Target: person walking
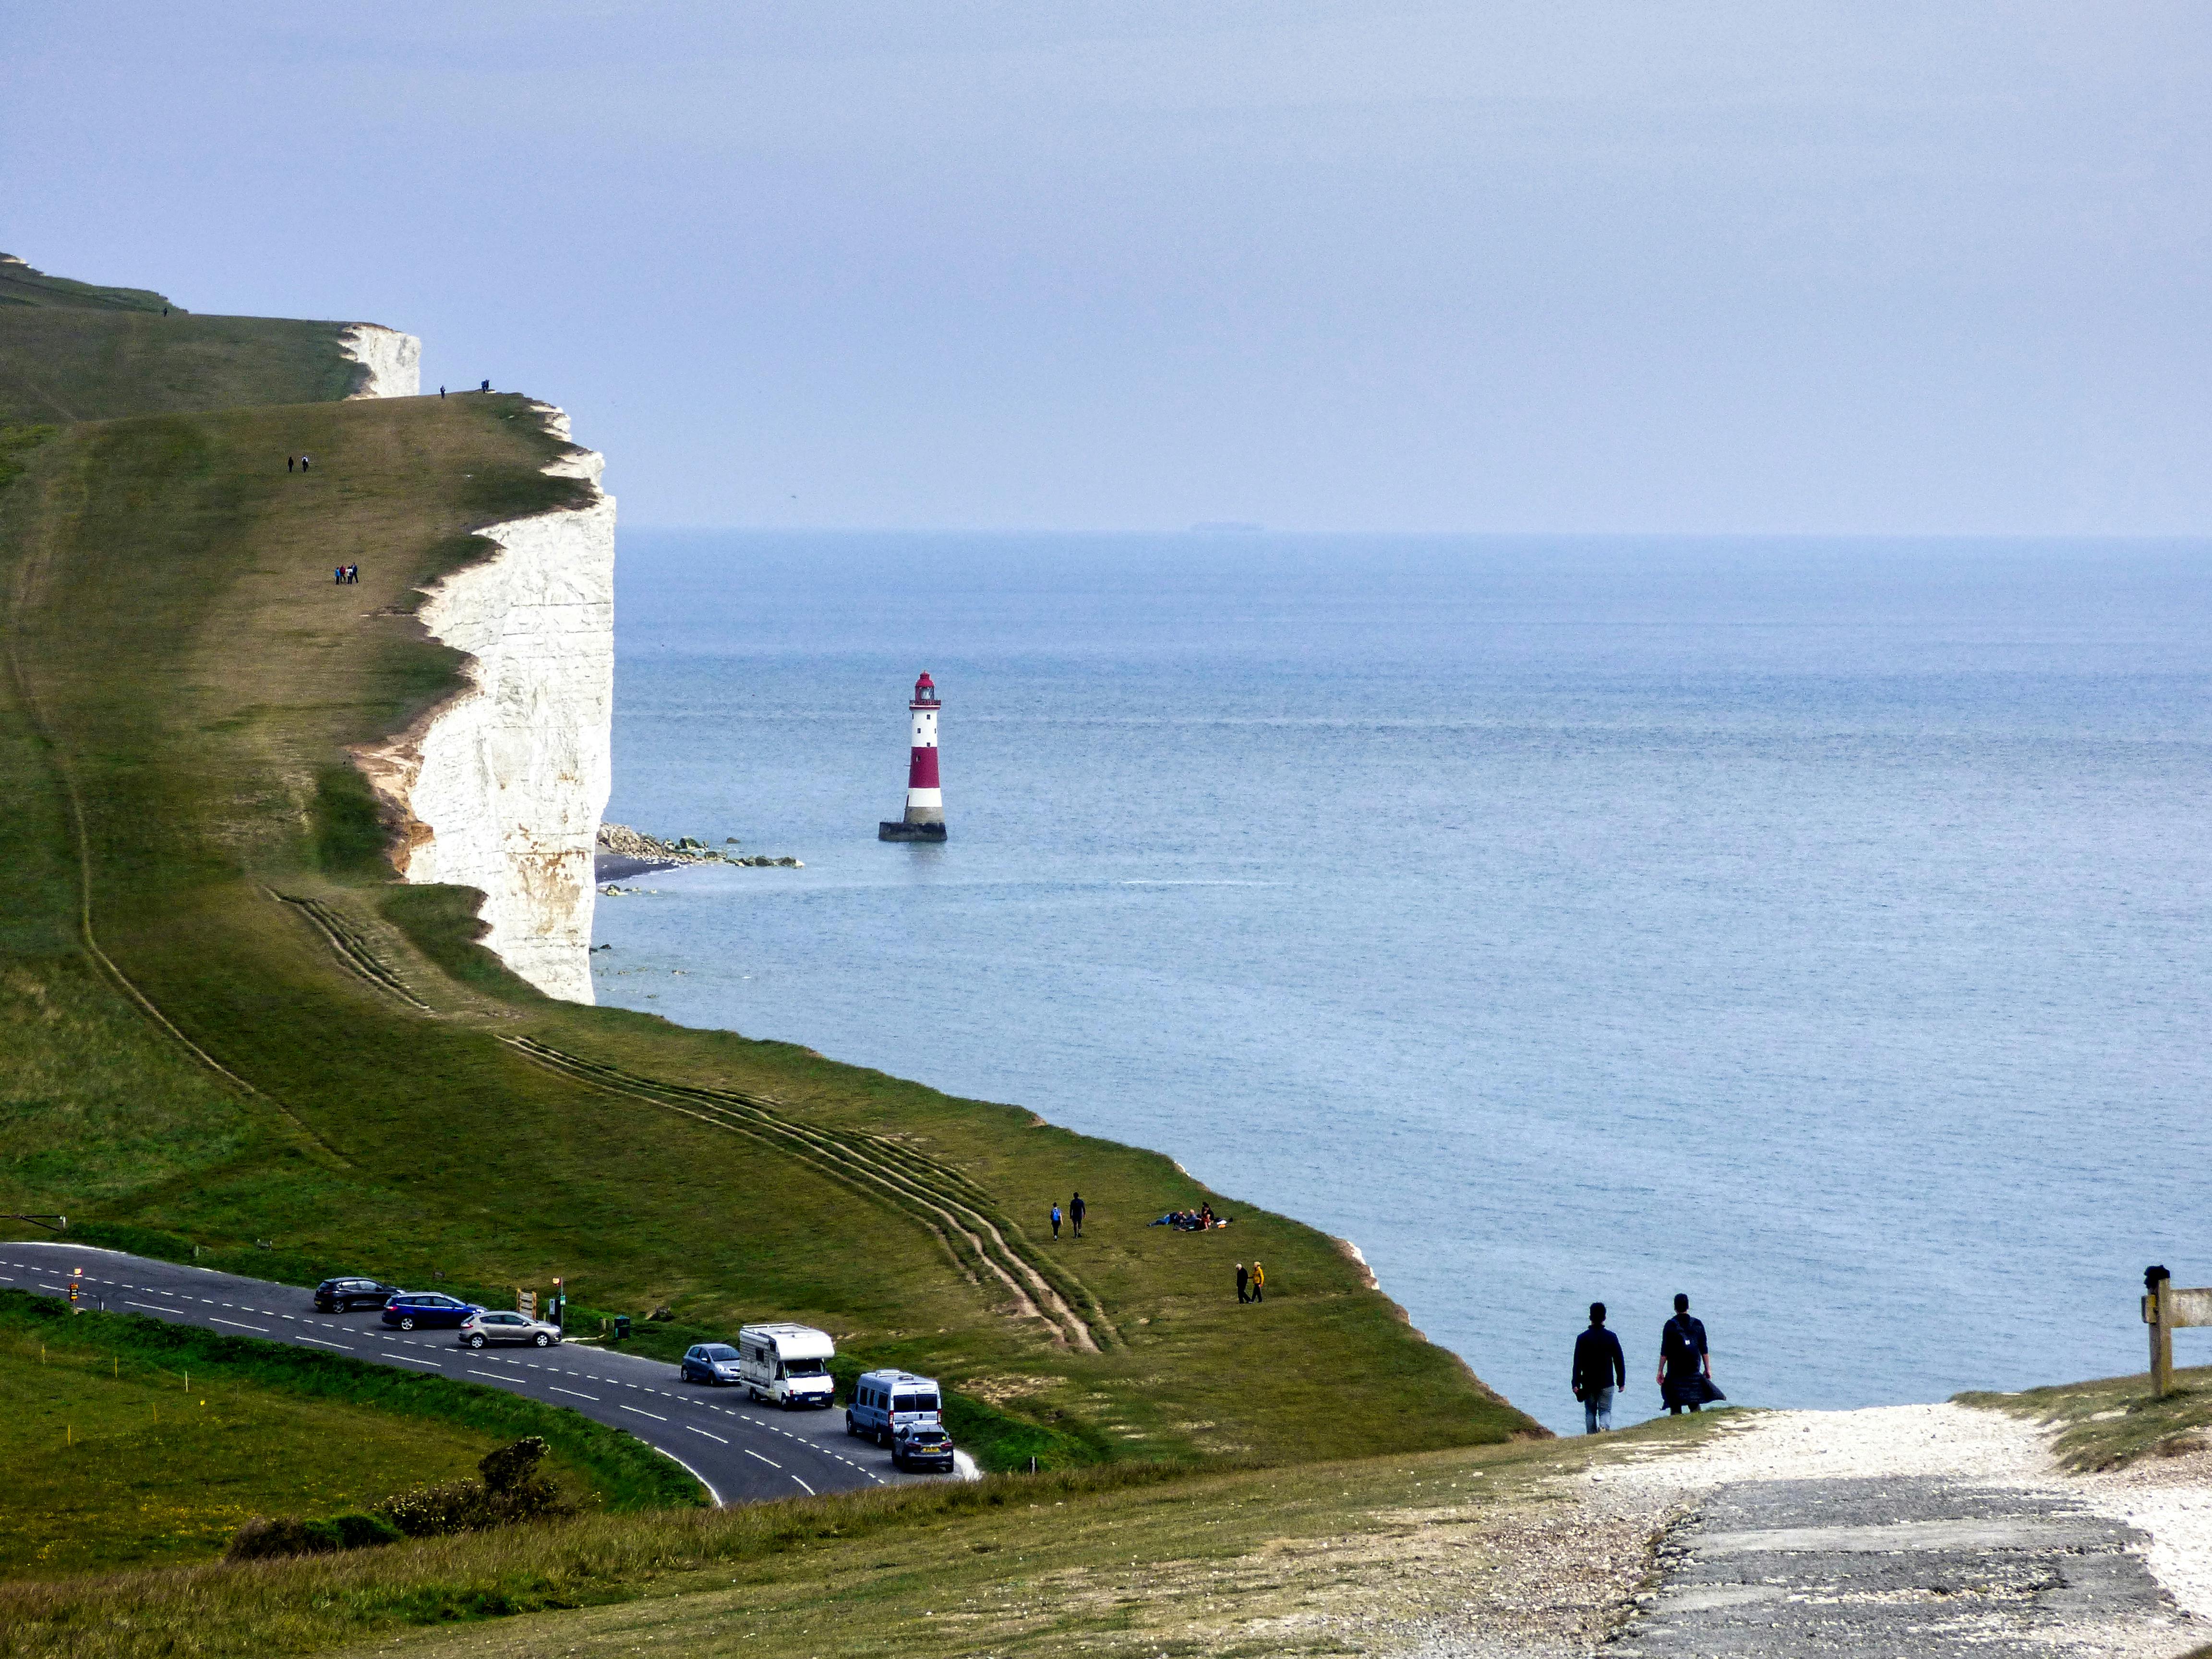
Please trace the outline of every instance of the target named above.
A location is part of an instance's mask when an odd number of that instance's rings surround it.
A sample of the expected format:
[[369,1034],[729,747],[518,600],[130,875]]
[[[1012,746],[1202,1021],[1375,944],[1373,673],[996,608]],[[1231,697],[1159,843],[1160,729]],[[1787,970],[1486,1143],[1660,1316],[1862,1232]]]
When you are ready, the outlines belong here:
[[1605,1327],[1607,1310],[1604,1304],[1595,1302],[1589,1305],[1589,1326],[1577,1336],[1574,1348],[1570,1386],[1575,1398],[1585,1406],[1586,1434],[1611,1431],[1611,1413],[1617,1389],[1626,1389],[1625,1358],[1618,1336]]
[[1073,1194],[1069,1208],[1069,1216],[1072,1222],[1073,1236],[1079,1239],[1082,1237],[1087,1206],[1079,1189]]
[[334,585],[343,585],[344,581],[344,569],[343,566],[334,567]]
[[1060,1237],[1062,1221],[1062,1212],[1056,1200],[1051,1206],[1050,1218],[1053,1237],[1056,1240]]
[[440,391],[439,394],[441,399],[445,399],[447,396],[447,387],[442,383],[440,387]]
[[303,453],[299,457],[300,471],[303,473],[310,469],[310,457]]
[[1264,1301],[1265,1274],[1262,1265],[1255,1259],[1251,1267],[1251,1287],[1253,1302],[1261,1303]]
[[292,473],[295,471],[296,462],[296,458],[288,453],[287,461],[287,467],[288,474]]
[[1236,1268],[1236,1279],[1238,1301],[1240,1304],[1249,1304],[1251,1299],[1249,1292],[1249,1275],[1244,1264],[1238,1262]]
[[1661,1357],[1657,1379],[1670,1415],[1679,1415],[1685,1408],[1695,1413],[1705,1405],[1726,1398],[1711,1382],[1709,1345],[1703,1322],[1690,1315],[1687,1294],[1677,1293],[1674,1299],[1674,1314],[1662,1329]]

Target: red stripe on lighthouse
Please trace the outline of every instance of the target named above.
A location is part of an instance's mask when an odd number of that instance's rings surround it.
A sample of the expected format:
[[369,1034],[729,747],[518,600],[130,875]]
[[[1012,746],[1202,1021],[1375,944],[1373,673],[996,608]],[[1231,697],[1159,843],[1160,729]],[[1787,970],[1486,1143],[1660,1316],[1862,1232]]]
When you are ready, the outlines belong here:
[[917,746],[911,749],[911,755],[908,788],[913,789],[935,789],[940,787],[939,780],[938,750],[933,746],[927,747]]

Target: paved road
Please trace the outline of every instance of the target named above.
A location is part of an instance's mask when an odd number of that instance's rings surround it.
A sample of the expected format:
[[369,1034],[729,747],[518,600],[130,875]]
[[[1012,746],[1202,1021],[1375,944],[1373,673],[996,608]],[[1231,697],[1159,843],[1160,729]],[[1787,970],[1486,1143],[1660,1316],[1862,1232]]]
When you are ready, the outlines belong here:
[[549,1349],[462,1348],[452,1332],[401,1333],[381,1323],[380,1310],[337,1316],[318,1314],[308,1290],[64,1243],[0,1242],[0,1285],[65,1295],[67,1274],[81,1267],[85,1297],[98,1297],[107,1310],[138,1313],[237,1334],[340,1352],[368,1363],[428,1370],[459,1380],[500,1387],[623,1429],[679,1462],[705,1483],[719,1504],[733,1504],[946,1477],[905,1474],[892,1468],[887,1453],[845,1434],[843,1410],[787,1412],[747,1402],[740,1392],[683,1382],[673,1365],[573,1342]]
[[2203,1638],[2174,1608],[2144,1566],[2142,1534],[2052,1494],[1928,1479],[1776,1480],[1719,1486],[1662,1550],[1663,1582],[1654,1602],[1602,1650],[1608,1659],[2058,1659],[2058,1656],[2168,1656],[2193,1649]]

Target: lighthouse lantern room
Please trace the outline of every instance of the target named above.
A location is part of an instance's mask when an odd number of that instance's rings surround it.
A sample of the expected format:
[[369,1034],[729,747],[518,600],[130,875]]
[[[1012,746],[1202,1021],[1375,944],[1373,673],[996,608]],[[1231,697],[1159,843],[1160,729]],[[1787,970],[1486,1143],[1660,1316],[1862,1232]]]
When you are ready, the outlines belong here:
[[911,732],[909,776],[903,819],[879,823],[879,840],[942,842],[946,839],[939,768],[938,720],[941,704],[931,676],[926,671],[918,678],[910,703]]

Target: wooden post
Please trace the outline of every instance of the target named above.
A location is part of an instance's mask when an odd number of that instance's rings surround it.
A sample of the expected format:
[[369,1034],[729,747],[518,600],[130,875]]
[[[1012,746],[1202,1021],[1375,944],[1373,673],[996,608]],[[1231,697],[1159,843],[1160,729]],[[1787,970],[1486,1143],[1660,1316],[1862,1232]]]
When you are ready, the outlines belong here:
[[2144,1316],[2149,1328],[2149,1369],[2152,1396],[2162,1397],[2172,1391],[2172,1328],[2167,1305],[2171,1292],[2171,1275],[2164,1267],[2154,1266],[2145,1270]]

